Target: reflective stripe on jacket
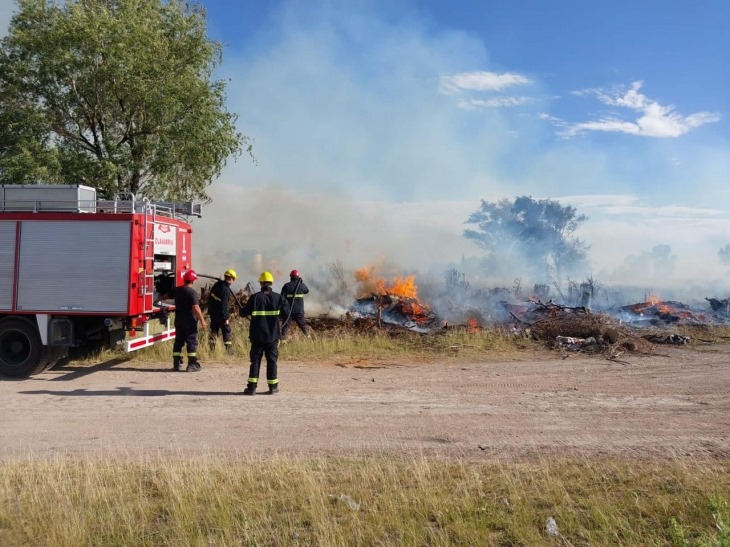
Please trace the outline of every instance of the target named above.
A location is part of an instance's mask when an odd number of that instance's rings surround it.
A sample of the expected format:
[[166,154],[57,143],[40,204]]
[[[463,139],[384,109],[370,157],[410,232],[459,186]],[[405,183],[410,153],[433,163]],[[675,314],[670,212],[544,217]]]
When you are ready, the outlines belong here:
[[271,343],[280,339],[280,325],[279,316],[288,317],[290,308],[288,302],[279,294],[274,292],[270,287],[251,296],[239,313],[242,317],[250,316],[249,340],[253,343]]

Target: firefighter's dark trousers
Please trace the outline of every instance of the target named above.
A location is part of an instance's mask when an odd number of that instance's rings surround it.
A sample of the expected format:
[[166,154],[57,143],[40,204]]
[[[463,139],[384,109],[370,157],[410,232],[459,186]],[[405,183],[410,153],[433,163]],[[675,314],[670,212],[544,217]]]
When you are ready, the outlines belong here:
[[212,348],[220,331],[226,348],[232,347],[232,330],[230,324],[226,324],[226,319],[214,317],[210,316],[210,327],[211,333],[210,344]]
[[197,323],[195,326],[178,328],[176,325],[176,334],[173,346],[173,360],[176,362],[182,362],[182,350],[184,346],[187,346],[187,353],[189,362],[196,363],[197,359],[198,333]]
[[292,324],[292,323],[296,323],[302,332],[306,335],[309,333],[309,328],[306,322],[304,317],[304,313],[292,313],[288,321],[285,322],[282,327],[281,335],[283,339],[287,334]]
[[266,368],[267,376],[267,384],[271,386],[278,384],[277,369],[277,364],[279,353],[278,347],[279,341],[271,343],[251,343],[250,356],[251,365],[250,366],[248,381],[249,384],[258,384],[259,374],[262,359],[265,354],[267,366]]

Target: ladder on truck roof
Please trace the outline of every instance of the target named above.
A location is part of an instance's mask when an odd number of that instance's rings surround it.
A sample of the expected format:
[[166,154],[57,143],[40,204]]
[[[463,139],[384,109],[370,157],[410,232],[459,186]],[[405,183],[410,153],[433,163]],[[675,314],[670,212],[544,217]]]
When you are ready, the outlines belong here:
[[164,217],[188,219],[192,217],[202,217],[201,204],[191,202],[150,201],[146,198],[139,200],[132,194],[121,195],[113,200],[97,199],[96,188],[79,185],[28,184],[24,185],[0,184],[0,212],[7,212],[102,213],[141,213],[151,206],[155,215]]

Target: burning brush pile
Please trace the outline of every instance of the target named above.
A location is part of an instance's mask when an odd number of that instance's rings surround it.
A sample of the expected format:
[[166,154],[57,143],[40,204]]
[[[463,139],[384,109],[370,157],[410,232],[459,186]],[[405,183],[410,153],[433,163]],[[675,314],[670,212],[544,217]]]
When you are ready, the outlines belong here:
[[429,306],[418,301],[417,288],[414,275],[405,277],[395,277],[390,284],[383,278],[375,276],[375,268],[363,268],[355,272],[355,277],[360,285],[359,293],[352,311],[358,316],[375,318],[379,327],[385,324],[400,326],[418,332],[428,332],[439,326],[439,318]]
[[526,305],[503,304],[510,315],[513,333],[544,342],[557,349],[593,354],[602,354],[612,359],[626,352],[651,353],[654,346],[649,340],[636,334],[632,329],[622,324],[621,320],[606,314],[594,314],[585,306],[573,307],[560,305],[551,301],[543,302],[538,299],[530,298]]
[[[730,299],[706,298],[712,310],[696,310],[681,302],[663,301],[656,296],[647,297],[645,302],[617,307],[591,308],[592,294],[582,293],[578,306],[562,305],[546,298],[549,287],[536,285],[533,297],[524,298],[519,283],[510,289],[473,289],[465,279],[455,271],[444,275],[445,290],[427,286],[425,292],[437,306],[433,307],[420,299],[415,275],[393,276],[390,281],[380,274],[378,266],[368,266],[355,271],[354,276],[357,283],[354,302],[347,309],[334,306],[343,312],[338,318],[326,313],[319,317],[308,317],[308,323],[319,333],[336,332],[341,330],[367,333],[377,329],[395,333],[435,334],[461,328],[474,333],[486,327],[508,330],[512,335],[539,341],[564,352],[571,351],[604,355],[611,360],[626,352],[651,353],[657,344],[685,345],[692,341],[690,337],[668,329],[691,326],[702,328],[713,325],[726,325],[730,317]],[[235,317],[234,308],[245,303],[256,290],[250,284],[237,292],[229,304]],[[201,290],[201,308],[206,309],[211,287],[207,286]]]
[[[690,306],[681,302],[671,301],[664,301],[656,296],[649,296],[645,302],[620,307],[622,319],[638,326],[642,323],[647,323],[655,326],[675,324],[680,325],[708,325],[725,323],[726,318],[714,313],[693,310]],[[713,298],[708,300],[712,306],[712,310],[721,312],[725,307],[721,302]],[[713,305],[717,301],[717,311]]]
[[710,343],[715,341],[679,333],[670,329],[683,327],[685,331],[706,332],[708,327],[727,324],[730,313],[730,300],[707,298],[712,310],[697,310],[681,302],[663,300],[655,296],[650,296],[644,302],[618,307],[611,307],[601,310],[591,310],[584,306],[572,307],[530,299],[527,305],[504,304],[514,323],[514,330],[548,343],[563,350],[591,353],[602,353],[610,358],[624,351],[650,353],[657,344],[682,346],[694,341]]
[[[590,307],[590,299],[583,298],[580,306],[560,305],[551,300],[544,301],[535,296],[525,299],[519,297],[519,292],[507,289],[493,290],[470,290],[467,283],[449,295],[461,295],[460,299],[438,299],[441,305],[437,312],[419,299],[414,276],[396,277],[390,282],[376,275],[376,269],[371,267],[358,270],[355,275],[359,285],[359,293],[348,317],[347,321],[366,321],[370,327],[389,328],[396,327],[422,333],[442,332],[448,328],[464,327],[473,332],[487,326],[506,327],[516,336],[523,336],[566,351],[600,354],[612,359],[625,352],[652,353],[657,344],[685,345],[692,341],[690,337],[674,332],[667,332],[668,328],[680,326],[703,326],[726,323],[729,314],[717,313],[730,309],[730,301],[708,299],[715,313],[694,310],[680,302],[664,302],[655,297],[649,297],[646,302],[594,311]],[[465,323],[448,324],[441,312],[452,319],[462,318]]]

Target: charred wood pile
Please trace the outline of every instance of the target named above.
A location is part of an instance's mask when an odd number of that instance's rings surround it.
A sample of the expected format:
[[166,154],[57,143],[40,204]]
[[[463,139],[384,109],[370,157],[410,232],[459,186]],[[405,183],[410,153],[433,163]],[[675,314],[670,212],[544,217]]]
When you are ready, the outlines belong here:
[[703,312],[693,311],[690,306],[681,302],[669,301],[650,300],[650,301],[619,307],[625,321],[636,324],[647,323],[654,326],[667,325],[704,325],[724,322],[711,314]]
[[371,294],[371,296],[357,299],[353,312],[358,317],[374,319],[377,325],[388,324],[399,326],[418,331],[425,332],[439,326],[439,319],[430,307],[420,303],[414,298],[396,296],[389,294]]
[[524,304],[501,303],[510,315],[514,333],[545,343],[550,347],[563,350],[594,354],[603,354],[610,359],[624,352],[633,352],[652,353],[653,345],[646,340],[636,335],[618,319],[606,314],[593,314],[584,306],[566,306],[557,304],[552,301],[544,302],[533,298]]
[[547,302],[543,302],[537,299],[529,299],[526,304],[513,304],[506,302],[501,303],[513,320],[522,323],[530,324],[545,319],[563,317],[567,315],[585,315],[590,313],[587,307],[581,306],[575,307],[560,305],[555,303],[551,300]]
[[535,339],[542,341],[554,348],[593,354],[603,354],[609,357],[625,352],[652,353],[653,345],[648,341],[637,335],[629,328],[620,324],[619,320],[603,314],[587,314],[566,313],[561,316],[554,316],[536,321],[528,329],[529,335]]

